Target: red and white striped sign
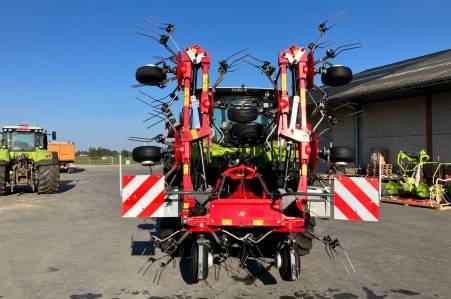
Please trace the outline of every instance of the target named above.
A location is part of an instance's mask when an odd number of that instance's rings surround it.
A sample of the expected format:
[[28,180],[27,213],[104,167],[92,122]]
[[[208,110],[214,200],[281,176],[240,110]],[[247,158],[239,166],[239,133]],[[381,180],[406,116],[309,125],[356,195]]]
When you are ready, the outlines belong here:
[[123,176],[122,185],[122,217],[132,217],[137,218],[152,217],[158,210],[163,208],[165,202],[164,185],[164,176],[160,175],[137,175],[135,176]]
[[377,178],[355,177],[336,177],[334,181],[334,219],[360,221],[379,221],[379,183]]

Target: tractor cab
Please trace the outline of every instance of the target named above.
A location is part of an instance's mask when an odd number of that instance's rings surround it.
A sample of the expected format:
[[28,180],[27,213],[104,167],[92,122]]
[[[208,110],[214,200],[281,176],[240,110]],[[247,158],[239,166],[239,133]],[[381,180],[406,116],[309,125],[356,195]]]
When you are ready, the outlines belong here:
[[215,100],[214,107],[214,121],[213,125],[214,131],[213,142],[221,146],[241,148],[258,146],[263,145],[274,124],[273,120],[277,109],[277,96],[273,89],[263,88],[252,88],[241,87],[237,88],[216,88],[214,96]]
[[[58,156],[56,152],[47,151],[48,140],[46,131],[41,127],[34,127],[26,125],[3,126],[0,153],[0,195],[5,194],[8,184],[12,193],[17,185],[30,185],[33,191],[37,190],[40,193],[56,193],[59,189],[59,175]],[[52,131],[52,138],[56,138],[56,133]]]
[[25,125],[19,125],[17,126],[7,126],[3,127],[2,138],[2,147],[8,149],[13,152],[33,152],[36,148],[45,149],[47,148],[47,136],[44,131],[42,127],[32,127]]

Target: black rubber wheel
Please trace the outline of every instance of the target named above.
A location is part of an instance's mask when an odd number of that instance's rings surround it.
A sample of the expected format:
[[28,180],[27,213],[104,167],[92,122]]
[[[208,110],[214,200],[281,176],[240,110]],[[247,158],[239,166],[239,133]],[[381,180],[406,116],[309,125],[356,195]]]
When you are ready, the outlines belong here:
[[338,147],[334,147],[330,148],[330,162],[335,163],[343,162],[344,163],[350,163],[354,161],[355,159],[355,152],[353,148],[342,146],[336,146]]
[[[194,281],[205,280],[208,276],[208,247],[204,245],[199,246],[197,243],[197,241],[193,241],[191,248],[191,257],[190,264],[191,274]],[[202,264],[203,264],[202,270],[203,271],[199,272],[199,250],[201,246],[202,246],[204,251]]]
[[6,194],[6,167],[4,166],[0,166],[0,196]]
[[[156,231],[157,235],[160,239],[164,239],[166,238],[175,232],[180,228],[180,218],[174,218],[170,217],[172,218],[157,218],[156,227]],[[168,248],[170,244],[169,242],[165,242],[160,245],[161,250],[164,251]]]
[[252,123],[246,124],[234,123],[231,129],[231,137],[234,142],[239,146],[254,146],[259,144],[263,142],[263,126],[258,123]]
[[136,71],[136,79],[139,83],[147,85],[157,86],[161,84],[166,79],[166,75],[167,74],[163,73],[162,69],[154,65],[145,65],[141,67],[139,67]]
[[349,67],[337,65],[336,66],[332,66],[323,71],[321,75],[321,79],[323,84],[329,86],[341,86],[347,84],[352,81],[353,76],[352,71]]
[[59,165],[55,164],[56,165],[44,165],[39,167],[38,176],[39,174],[38,194],[50,194],[59,192],[60,182],[60,176]]
[[[279,273],[282,279],[286,281],[292,281],[296,280],[300,278],[301,262],[299,251],[297,248],[294,248],[290,249],[289,245],[285,245],[280,249],[279,253],[281,257],[281,266],[279,269]],[[292,257],[289,250],[293,250],[296,265],[298,265],[298,267],[294,267],[294,270],[291,265],[291,261]]]
[[243,124],[252,122],[256,120],[258,116],[258,111],[257,107],[235,106],[237,107],[230,107],[227,111],[227,115],[229,120],[237,122]]
[[161,159],[161,148],[156,146],[141,146],[134,148],[132,152],[132,157],[134,161],[138,162],[151,161],[156,163],[160,161]]

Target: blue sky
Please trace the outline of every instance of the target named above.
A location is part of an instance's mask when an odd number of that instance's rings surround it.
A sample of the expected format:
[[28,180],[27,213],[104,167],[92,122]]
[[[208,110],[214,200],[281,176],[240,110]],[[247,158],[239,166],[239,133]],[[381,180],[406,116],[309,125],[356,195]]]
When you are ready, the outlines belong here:
[[[277,52],[294,43],[304,47],[317,37],[316,25],[325,18],[347,8],[347,20],[329,32],[326,40],[334,42],[334,46],[354,42],[363,42],[364,48],[339,55],[333,62],[349,65],[356,72],[373,67],[445,49],[451,48],[451,2],[447,1],[196,1],[28,1],[2,1],[0,5],[0,100],[1,104],[0,125],[21,123],[38,124],[58,132],[59,140],[74,140],[80,150],[92,146],[101,146],[115,149],[132,148],[138,144],[127,141],[127,136],[152,136],[160,132],[158,125],[151,130],[145,130],[146,106],[135,100],[138,91],[132,88],[135,70],[140,65],[153,62],[152,56],[168,54],[161,47],[151,40],[137,35],[135,25],[147,26],[146,17],[152,16],[177,24],[175,38],[180,46],[198,43],[212,53],[212,80],[216,78],[217,61],[247,46],[253,55],[276,63]],[[222,85],[268,86],[266,80],[253,67],[246,67],[227,77]],[[170,91],[147,88],[143,90],[158,97]]]

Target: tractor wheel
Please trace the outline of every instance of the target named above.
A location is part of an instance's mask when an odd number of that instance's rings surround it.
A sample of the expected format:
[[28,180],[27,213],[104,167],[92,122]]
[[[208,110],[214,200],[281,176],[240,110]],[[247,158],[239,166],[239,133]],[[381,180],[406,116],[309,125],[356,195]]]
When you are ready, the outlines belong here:
[[151,161],[155,163],[159,162],[161,159],[161,148],[156,146],[141,146],[134,148],[132,152],[132,157],[134,161],[139,162]]
[[163,83],[163,82],[166,78],[166,74],[164,73],[162,69],[154,65],[149,64],[138,68],[136,72],[136,79],[139,83],[147,85],[156,86],[157,86]]
[[258,116],[258,111],[257,107],[243,107],[240,106],[236,107],[230,107],[228,110],[227,115],[229,120],[244,124],[249,123],[256,120]]
[[350,163],[354,161],[355,159],[355,152],[352,148],[344,146],[336,146],[338,147],[334,147],[330,148],[330,161],[333,163],[337,163],[341,162]]
[[352,81],[353,76],[352,71],[349,67],[339,65],[335,65],[328,68],[321,74],[321,79],[323,84],[327,86],[340,86],[345,85]]
[[39,175],[38,194],[50,194],[59,192],[60,180],[60,174],[58,165],[44,165],[39,167]]
[[0,196],[6,194],[6,167],[4,166],[0,166]]
[[301,267],[301,263],[300,254],[298,248],[289,246],[288,244],[284,244],[278,253],[278,257],[280,260],[280,264],[279,273],[282,279],[286,281],[294,281],[300,278]]
[[[156,218],[158,219],[156,223],[156,230],[157,234],[160,239],[164,239],[171,235],[175,232],[180,228],[180,218],[174,218],[170,217],[172,218]],[[161,250],[164,251],[168,248],[169,244],[169,242],[165,242],[160,245]]]
[[191,247],[191,260],[190,262],[191,274],[194,281],[205,280],[208,276],[208,258],[209,250],[206,245],[199,245],[197,241],[194,241]]
[[316,226],[316,222],[315,218],[311,217],[308,222],[307,229],[309,229],[305,232],[301,233],[297,233],[294,237],[299,250],[299,255],[304,256],[310,253],[310,251],[313,247],[313,236],[308,232],[314,232],[314,227]]

